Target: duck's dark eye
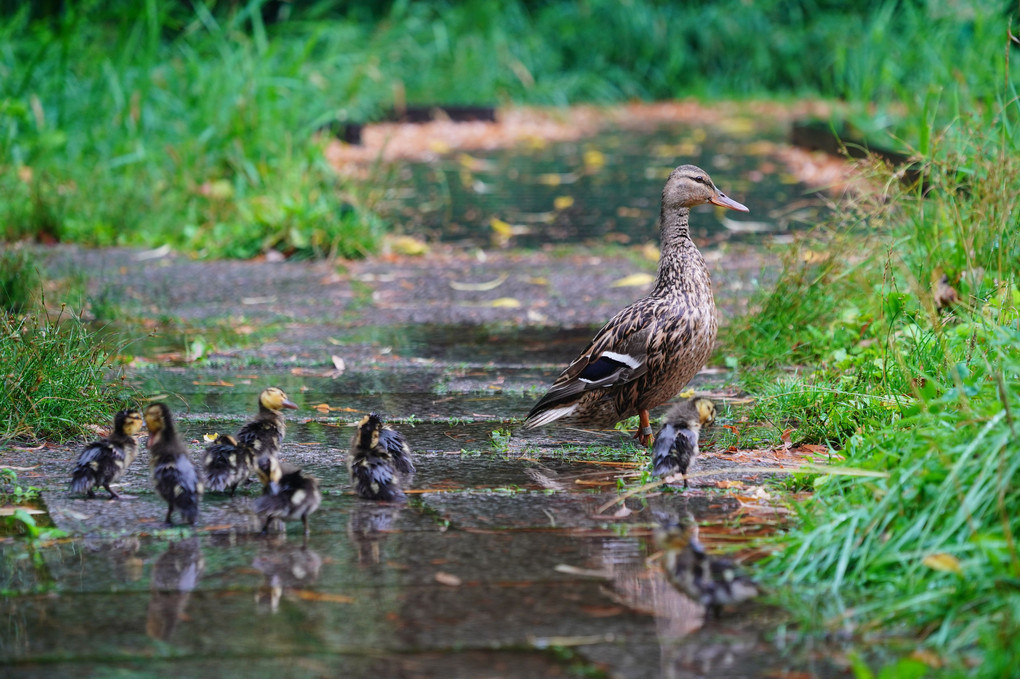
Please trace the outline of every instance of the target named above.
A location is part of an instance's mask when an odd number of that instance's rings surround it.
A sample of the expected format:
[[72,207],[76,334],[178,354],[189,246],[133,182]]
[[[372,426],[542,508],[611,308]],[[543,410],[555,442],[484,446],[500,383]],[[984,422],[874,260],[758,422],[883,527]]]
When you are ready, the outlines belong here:
[[693,177],[693,181],[704,184],[706,183],[704,176],[698,175]]

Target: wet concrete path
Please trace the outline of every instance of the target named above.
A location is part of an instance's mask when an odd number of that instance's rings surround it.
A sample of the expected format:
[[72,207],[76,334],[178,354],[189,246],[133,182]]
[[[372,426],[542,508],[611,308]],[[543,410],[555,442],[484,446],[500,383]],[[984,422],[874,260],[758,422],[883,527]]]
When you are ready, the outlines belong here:
[[[20,482],[40,487],[48,519],[69,537],[38,541],[0,540],[0,663],[10,677],[176,676],[187,677],[555,677],[559,676],[676,677],[842,676],[846,665],[790,635],[778,611],[756,603],[713,619],[665,580],[651,535],[652,525],[693,515],[710,550],[725,549],[782,527],[788,516],[763,484],[766,475],[726,469],[796,465],[796,459],[726,452],[709,430],[695,472],[690,491],[669,488],[613,504],[622,489],[639,485],[649,456],[620,431],[553,430],[524,435],[514,426],[607,317],[645,292],[648,282],[622,286],[613,283],[655,271],[655,251],[586,248],[536,252],[463,250],[440,246],[426,258],[386,256],[340,267],[320,262],[201,262],[170,254],[62,248],[47,252],[51,276],[88,271],[92,293],[115,290],[135,341],[122,350],[136,357],[126,374],[144,393],[168,402],[196,456],[205,434],[235,432],[253,411],[261,388],[279,385],[301,408],[292,414],[282,457],[320,478],[324,496],[306,544],[296,523],[283,535],[260,537],[253,509],[254,485],[231,497],[207,494],[195,529],[164,526],[165,506],[151,489],[144,451],[122,482],[123,501],[70,497],[65,487],[80,444],[0,450],[2,464],[18,468]],[[378,411],[404,433],[417,454],[418,468],[406,505],[368,503],[351,495],[344,465],[353,422],[369,411]],[[754,247],[723,243],[705,248],[723,318],[742,308],[750,290],[769,277],[771,260]],[[718,399],[723,426],[739,420],[720,355],[691,385]]]

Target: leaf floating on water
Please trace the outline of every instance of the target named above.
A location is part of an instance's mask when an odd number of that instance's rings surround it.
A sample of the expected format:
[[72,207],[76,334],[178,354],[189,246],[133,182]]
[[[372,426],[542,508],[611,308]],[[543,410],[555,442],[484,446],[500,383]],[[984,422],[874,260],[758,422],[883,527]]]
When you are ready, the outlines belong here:
[[321,412],[326,413],[330,412],[333,408],[326,403],[321,403],[312,407],[312,408]]
[[321,592],[317,592],[312,590],[298,589],[293,590],[289,590],[289,593],[302,600],[307,601],[334,603],[354,603],[355,599],[352,597],[333,593]]
[[962,568],[958,559],[953,555],[946,553],[937,553],[926,556],[922,561],[923,564],[934,570],[955,573],[959,575],[963,574]]
[[495,308],[519,308],[521,305],[520,301],[511,297],[502,297],[491,301],[488,306]]
[[612,580],[612,575],[609,571],[605,570],[586,569],[565,564],[559,564],[554,567],[555,571],[560,573],[608,580]]
[[[504,283],[508,278],[508,274],[504,273],[495,279],[480,283],[463,283],[455,281],[449,281],[450,288],[460,291],[487,291],[495,289]],[[493,221],[499,221],[494,219]]]
[[227,382],[221,379],[214,382],[193,381],[193,385],[198,386],[209,386],[232,387],[236,386],[233,383]]
[[435,580],[441,584],[454,587],[462,585],[462,579],[455,575],[441,571],[440,571],[435,574]]
[[611,284],[611,287],[628,287],[643,286],[651,284],[656,279],[653,275],[645,273],[636,273],[617,280]]

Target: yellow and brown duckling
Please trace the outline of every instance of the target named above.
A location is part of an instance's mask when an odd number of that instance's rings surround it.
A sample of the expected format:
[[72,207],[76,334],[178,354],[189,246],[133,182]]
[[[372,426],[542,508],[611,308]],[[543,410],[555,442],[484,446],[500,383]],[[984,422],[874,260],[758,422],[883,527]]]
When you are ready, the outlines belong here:
[[[240,447],[250,450],[250,465],[247,469],[246,475],[255,471],[255,465],[261,463],[266,456],[278,457],[286,431],[286,424],[282,409],[294,409],[298,408],[280,388],[270,387],[261,392],[258,400],[259,410],[255,417],[241,428],[236,437]],[[237,459],[247,464],[248,457]]]
[[415,471],[411,449],[399,432],[383,424],[379,416],[373,413],[362,418],[352,439],[348,460],[348,469],[356,492],[361,498],[385,501],[402,501],[405,497],[402,487]]
[[653,449],[653,473],[658,476],[667,476],[678,472],[684,476],[684,488],[688,488],[687,472],[699,451],[700,428],[713,424],[717,412],[714,403],[708,398],[698,397],[683,400],[672,407],[666,414],[663,425],[656,437]]
[[111,500],[121,498],[110,486],[118,481],[137,456],[138,444],[135,437],[141,429],[143,421],[140,411],[132,410],[120,410],[115,416],[113,432],[108,436],[87,444],[79,455],[70,481],[70,492],[77,494],[83,493],[89,498],[95,498],[94,488],[101,487],[110,493]]
[[150,463],[151,473],[157,493],[168,503],[168,507],[165,522],[172,525],[172,513],[176,508],[187,523],[194,524],[198,516],[200,498],[203,490],[194,466],[188,455],[186,446],[176,431],[169,408],[160,402],[147,407],[145,411],[145,419],[149,434]]
[[318,479],[307,474],[300,468],[281,462],[274,456],[266,456],[261,460],[257,469],[258,476],[264,487],[264,493],[255,502],[254,509],[263,521],[262,534],[267,534],[271,523],[275,520],[282,522],[299,519],[302,521],[305,537],[310,534],[308,518],[319,507],[321,500]]
[[689,217],[691,207],[707,203],[743,212],[749,209],[720,192],[705,171],[690,164],[673,169],[663,189],[660,216],[661,252],[657,276],[652,292],[617,313],[597,334],[581,354],[563,371],[545,396],[530,411],[523,427],[536,428],[557,421],[575,426],[605,428],[638,414],[640,423],[636,437],[648,446],[653,438],[648,411],[674,397],[705,364],[713,348],[718,328],[710,272],[704,259],[690,236]]
[[248,480],[249,476],[255,465],[255,453],[250,447],[240,446],[236,438],[229,435],[218,435],[214,441],[206,447],[203,460],[206,478],[206,490],[216,492],[225,492],[233,496],[239,484]]
[[657,527],[655,533],[656,541],[663,554],[663,566],[667,577],[676,588],[706,608],[706,614],[711,613],[719,617],[724,606],[733,605],[755,598],[761,594],[761,589],[751,578],[742,573],[733,559],[709,555],[698,538],[697,524],[692,520],[682,525],[672,524],[666,527]]

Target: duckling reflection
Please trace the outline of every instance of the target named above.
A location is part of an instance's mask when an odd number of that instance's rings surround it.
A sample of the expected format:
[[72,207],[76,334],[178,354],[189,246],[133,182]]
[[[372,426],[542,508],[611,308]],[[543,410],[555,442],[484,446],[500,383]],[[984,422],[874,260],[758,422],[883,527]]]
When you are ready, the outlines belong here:
[[740,603],[758,596],[761,592],[757,584],[749,577],[741,573],[733,560],[725,557],[716,557],[709,555],[698,538],[698,526],[692,515],[688,514],[683,522],[670,521],[656,528],[656,542],[663,554],[663,567],[667,577],[676,588],[706,608],[706,616],[711,613],[718,619],[724,606]]
[[115,582],[137,582],[143,578],[144,560],[137,555],[142,544],[137,536],[124,536],[113,539],[91,535],[84,537],[83,544],[84,550],[90,554],[90,561],[104,556],[106,560],[102,566],[108,578]]
[[323,561],[320,555],[305,544],[301,546],[287,542],[286,534],[272,534],[260,544],[259,551],[253,562],[253,567],[264,574],[265,582],[255,594],[256,604],[260,611],[277,612],[280,600],[287,589],[304,589],[318,580]]
[[156,561],[153,567],[151,578],[151,590],[146,627],[147,634],[152,638],[166,641],[171,638],[179,621],[184,617],[184,611],[191,593],[195,588],[204,569],[204,563],[199,538],[189,538],[171,544],[168,548]]
[[358,559],[359,564],[377,565],[381,563],[381,547],[382,543],[393,529],[392,527],[396,517],[402,508],[401,505],[358,503],[352,507],[348,524],[348,536],[357,547]]

